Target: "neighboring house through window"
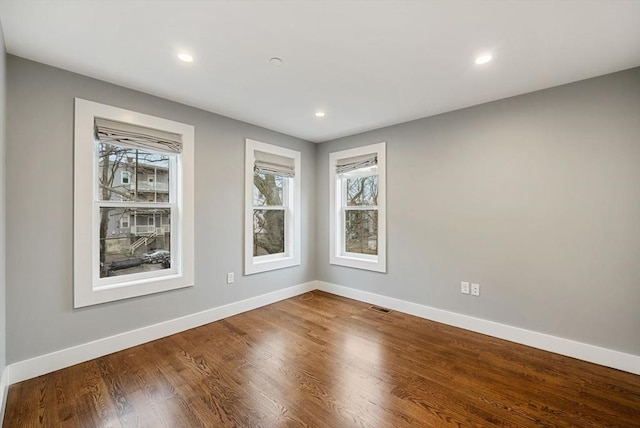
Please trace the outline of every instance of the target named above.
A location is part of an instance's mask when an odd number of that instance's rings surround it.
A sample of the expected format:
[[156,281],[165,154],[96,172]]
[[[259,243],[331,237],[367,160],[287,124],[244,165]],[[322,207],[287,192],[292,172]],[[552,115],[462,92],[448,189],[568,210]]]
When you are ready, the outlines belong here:
[[330,263],[338,265],[381,272],[386,272],[386,179],[385,142],[372,145],[331,153],[330,160]]
[[246,139],[245,186],[245,274],[251,274],[300,264],[300,152],[252,140]]
[[[74,306],[79,307],[193,285],[193,127],[188,125],[83,100],[76,99],[74,235]],[[150,263],[146,253],[162,250],[165,257]]]

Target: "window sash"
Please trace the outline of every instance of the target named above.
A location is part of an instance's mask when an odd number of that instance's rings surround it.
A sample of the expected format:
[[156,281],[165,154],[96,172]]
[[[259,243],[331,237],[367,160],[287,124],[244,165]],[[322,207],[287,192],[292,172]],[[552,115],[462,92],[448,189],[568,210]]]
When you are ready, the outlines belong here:
[[[111,142],[99,137],[94,140],[94,166],[96,173],[100,170],[99,149],[101,142],[129,149],[140,149],[146,153],[163,155],[169,157],[169,167],[167,172],[168,182],[168,202],[128,200],[122,201],[100,200],[100,185],[96,174],[95,179],[93,213],[94,219],[93,233],[94,245],[94,261],[92,269],[93,275],[94,290],[98,291],[118,287],[127,287],[138,281],[169,278],[179,275],[183,255],[177,254],[181,213],[177,201],[178,166],[180,162],[181,151],[182,147],[180,141],[180,151],[169,150],[161,143],[155,145],[151,139],[155,136],[167,138],[173,134],[162,131],[104,119],[95,118],[96,124],[101,121],[109,122],[111,126],[123,126],[128,133],[134,129],[141,128],[148,132],[147,141],[142,145],[135,144],[130,141],[123,142],[115,139],[116,133],[112,130],[114,138]],[[145,210],[160,209],[168,209],[171,213],[172,219],[170,227],[171,268],[147,272],[143,272],[111,277],[101,277],[99,264],[100,256],[100,208],[121,208]],[[155,184],[155,174],[146,174],[147,182]],[[135,175],[128,171],[120,171],[129,175],[129,183],[135,183],[132,179]],[[156,229],[155,217],[152,224],[146,224]],[[133,225],[130,217],[129,228]],[[174,147],[178,141],[174,141]]]
[[282,180],[282,186],[281,205],[266,205],[266,199],[265,201],[265,205],[255,205],[255,198],[252,198],[252,203],[254,207],[280,207],[278,206],[286,207],[290,205],[289,196],[289,189],[291,185],[290,181],[293,177],[284,176],[280,174],[276,174],[266,173],[262,171],[254,171],[252,187],[252,191],[255,193],[256,189],[255,180],[255,174],[266,174],[271,175],[275,177],[280,177]]
[[[348,178],[352,178],[355,176],[351,175],[340,174],[337,177],[338,182],[340,183],[341,193],[341,209],[348,210],[355,209],[353,210],[362,209],[366,210],[374,208],[377,209],[378,205],[348,205],[348,191],[347,187],[348,183]],[[365,175],[358,175],[357,177],[363,178],[375,176],[379,178],[378,174],[371,174],[369,173]]]
[[[283,258],[281,257],[290,253],[290,248],[288,232],[287,233],[288,228],[287,225],[291,218],[291,214],[289,210],[285,207],[265,209],[258,207],[253,209],[253,215],[255,216],[256,211],[283,211],[283,251],[275,253],[260,255],[253,255],[254,259],[261,261]],[[256,244],[255,240],[255,229],[252,238],[252,244],[255,248]]]
[[[112,201],[102,200],[100,194],[101,190],[99,180],[97,176],[100,166],[98,153],[100,141],[95,141],[94,156],[94,166],[95,170],[94,175],[94,201],[104,204],[110,204],[114,202],[127,205],[144,203],[159,204],[167,204],[167,202],[142,202],[134,200],[116,201]],[[175,204],[177,197],[178,171],[180,162],[179,155],[175,154],[169,154],[169,167],[167,172],[168,184],[167,190],[169,198],[169,203]],[[129,180],[129,185],[144,182],[131,179],[136,175],[128,171],[121,171],[122,174],[127,173]],[[157,180],[152,180],[150,183],[157,185]],[[155,178],[154,174],[148,174],[148,177]],[[147,149],[146,153],[155,154]],[[156,190],[152,191],[150,189],[149,193],[157,192]],[[167,155],[165,152],[161,154]]]
[[[377,257],[377,253],[378,249],[377,243],[379,239],[379,230],[378,209],[370,209],[362,210],[344,210],[342,213],[342,226],[341,231],[342,237],[341,250],[341,254],[346,256],[357,257]],[[376,230],[375,236],[376,246],[376,253],[372,254],[362,252],[348,251],[347,246],[349,242],[347,235],[348,213],[352,212],[375,212],[376,214],[375,230]],[[359,231],[356,228],[355,232]],[[367,244],[368,247],[368,241]]]
[[[340,184],[341,192],[341,205],[339,211],[340,220],[338,228],[340,237],[339,242],[340,254],[343,256],[348,256],[372,260],[376,259],[378,255],[373,255],[361,253],[348,252],[346,248],[347,243],[346,236],[346,222],[347,212],[352,211],[378,211],[378,205],[363,205],[359,206],[355,205],[352,206],[348,205],[347,196],[347,182],[348,178],[352,178],[355,175],[347,174],[341,174],[336,177]],[[378,174],[367,174],[358,176],[367,177],[377,175]],[[378,230],[377,237],[379,233],[379,223],[378,226]]]

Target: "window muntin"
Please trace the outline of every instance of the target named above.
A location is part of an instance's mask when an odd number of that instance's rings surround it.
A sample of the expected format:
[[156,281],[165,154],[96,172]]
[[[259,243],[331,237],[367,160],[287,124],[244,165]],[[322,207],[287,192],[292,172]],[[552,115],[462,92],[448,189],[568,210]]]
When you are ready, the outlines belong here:
[[[188,125],[84,100],[76,99],[74,160],[74,308],[169,290],[193,285],[193,127]],[[145,253],[159,253],[162,258],[154,258],[152,264]],[[153,186],[148,185],[148,175],[154,177]]]
[[246,194],[245,243],[245,274],[251,274],[300,264],[300,152],[247,139],[246,144]]
[[331,196],[331,220],[330,263],[335,264],[382,272],[386,272],[385,199],[385,143],[380,143],[369,146],[342,151],[330,154]]

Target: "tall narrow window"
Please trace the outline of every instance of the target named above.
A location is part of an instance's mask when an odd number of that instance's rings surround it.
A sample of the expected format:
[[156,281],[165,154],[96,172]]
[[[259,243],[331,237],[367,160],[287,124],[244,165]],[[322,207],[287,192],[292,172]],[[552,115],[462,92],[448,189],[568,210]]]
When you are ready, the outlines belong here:
[[83,100],[76,99],[74,231],[75,235],[74,270],[74,306],[79,307],[193,285],[193,126],[183,124]]
[[331,215],[330,224],[330,263],[357,268],[382,272],[386,272],[386,240],[385,149],[385,143],[371,145],[330,154],[330,191],[331,195],[330,208]]
[[251,274],[300,264],[300,152],[295,151],[276,146],[246,139],[246,161],[245,192],[246,198],[245,231],[245,274]]

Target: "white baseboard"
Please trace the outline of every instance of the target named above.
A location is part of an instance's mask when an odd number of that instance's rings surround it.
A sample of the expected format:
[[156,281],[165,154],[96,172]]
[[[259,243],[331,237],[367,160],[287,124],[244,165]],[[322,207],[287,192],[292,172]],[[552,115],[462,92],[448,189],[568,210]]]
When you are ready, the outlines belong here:
[[72,347],[8,365],[4,370],[0,379],[0,411],[4,411],[7,390],[9,385],[119,351],[264,306],[317,289],[356,300],[385,307],[412,315],[529,346],[640,375],[640,356],[633,355],[489,321],[355,289],[320,281],[312,281],[284,289],[138,329]]
[[6,406],[6,402],[9,384],[9,367],[5,367],[0,375],[0,428],[3,424]]
[[6,379],[3,374],[3,381],[9,385],[29,379],[67,367],[164,337],[264,306],[316,289],[316,283],[313,281],[243,300],[164,322],[130,331],[94,341],[11,364],[5,370],[9,374]]
[[317,289],[341,296],[391,309],[426,319],[480,333],[521,344],[590,362],[636,374],[640,374],[640,356],[620,352],[524,329],[464,315],[406,301],[321,281],[316,281]]

